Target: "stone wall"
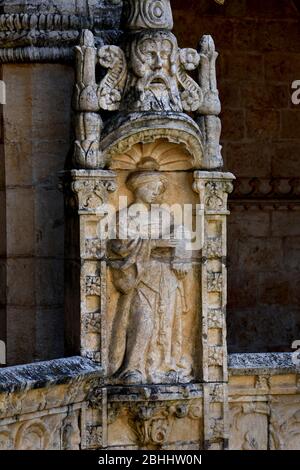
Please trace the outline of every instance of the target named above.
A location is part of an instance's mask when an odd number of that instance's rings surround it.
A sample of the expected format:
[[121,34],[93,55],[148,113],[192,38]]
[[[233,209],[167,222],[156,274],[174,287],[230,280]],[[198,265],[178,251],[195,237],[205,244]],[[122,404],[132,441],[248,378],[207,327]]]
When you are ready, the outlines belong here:
[[[175,449],[197,450],[203,448],[201,429],[203,395],[200,385],[178,387],[172,401],[167,401],[161,389],[156,387],[156,415],[150,408],[143,418],[143,410],[149,398],[146,394],[140,398],[140,403],[135,402],[137,397],[135,387],[125,397],[101,386],[102,370],[86,359],[75,357],[27,366],[19,366],[0,371],[0,449],[52,449],[57,450],[102,449],[128,449],[149,448],[146,444],[139,441],[139,422],[130,419],[138,409],[141,428],[147,423],[147,430],[152,437],[163,434],[166,439],[150,448],[170,450]],[[291,354],[234,354],[229,358],[230,374],[229,391],[230,449],[245,450],[300,450],[300,376],[292,362]],[[120,401],[127,399],[127,406],[118,406]],[[186,404],[188,395],[190,400],[188,408]],[[189,441],[197,436],[199,441]]]
[[81,29],[86,26],[98,32],[98,41],[115,38],[120,19],[120,1],[81,2],[56,0],[48,3],[18,1],[1,2],[0,13],[0,60],[1,66],[0,79],[4,80],[7,90],[7,104],[1,107],[0,138],[0,339],[7,342],[7,363],[10,365],[64,357],[64,313],[63,309],[64,295],[64,210],[63,195],[60,189],[60,174],[65,168],[72,141],[71,102],[74,80],[74,46],[78,43]]
[[5,200],[6,228],[3,224],[4,237],[1,255],[6,256],[6,260],[1,258],[1,266],[4,273],[2,285],[3,294],[6,298],[6,302],[0,302],[5,305],[6,313],[8,364],[31,362],[40,359],[49,359],[63,356],[63,305],[64,215],[63,196],[59,188],[59,172],[63,170],[70,146],[71,130],[71,115],[70,111],[73,76],[73,69],[65,65],[52,64],[44,65],[2,65],[4,81],[7,87],[7,102],[3,109],[4,128],[3,157],[2,161],[5,166],[5,179],[2,184],[5,189]]
[[197,44],[200,35],[207,32],[213,36],[220,55],[218,63],[218,79],[222,108],[222,132],[223,154],[227,168],[235,174],[239,184],[233,197],[228,228],[229,257],[228,316],[229,335],[228,342],[230,350],[234,352],[284,351],[289,349],[294,340],[300,338],[300,320],[299,293],[300,273],[299,269],[300,229],[299,195],[300,161],[298,157],[300,146],[299,124],[300,120],[300,108],[291,103],[291,83],[300,78],[300,48],[299,1],[281,0],[229,0],[222,7],[209,0],[190,0],[188,9],[184,0],[173,0],[175,31],[182,46]]

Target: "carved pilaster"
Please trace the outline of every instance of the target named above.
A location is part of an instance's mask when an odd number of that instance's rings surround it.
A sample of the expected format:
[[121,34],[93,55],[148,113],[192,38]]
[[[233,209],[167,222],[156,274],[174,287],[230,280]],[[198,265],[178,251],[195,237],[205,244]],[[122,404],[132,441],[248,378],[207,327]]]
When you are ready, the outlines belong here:
[[194,190],[199,193],[201,209],[204,213],[204,247],[202,251],[202,354],[204,388],[204,424],[205,444],[207,448],[215,449],[228,448],[228,429],[227,416],[228,412],[227,387],[228,378],[227,363],[226,328],[225,318],[227,297],[226,262],[226,218],[229,213],[227,209],[227,203],[228,195],[233,189],[232,181],[234,177],[231,173],[203,172],[198,171],[194,175],[195,179]]
[[109,196],[116,188],[114,173],[109,171],[96,171],[75,170],[65,175],[66,213],[67,217],[66,242],[67,261],[66,266],[66,339],[69,346],[70,352],[80,354],[91,359],[105,367],[104,358],[101,353],[105,347],[105,336],[106,280],[105,241],[101,239],[99,224],[107,212],[105,205],[108,201]]

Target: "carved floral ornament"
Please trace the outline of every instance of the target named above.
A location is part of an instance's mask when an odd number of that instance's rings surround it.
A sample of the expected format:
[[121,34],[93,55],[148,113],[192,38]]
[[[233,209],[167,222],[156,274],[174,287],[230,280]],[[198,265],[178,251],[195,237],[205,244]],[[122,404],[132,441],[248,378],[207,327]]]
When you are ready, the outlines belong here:
[[124,403],[111,403],[108,412],[108,418],[110,425],[125,411],[128,418],[128,423],[132,431],[138,445],[143,448],[158,449],[168,442],[172,429],[174,423],[176,419],[202,420],[203,414],[202,403],[196,400],[188,402],[183,401],[163,402],[147,402],[141,403],[137,402],[126,406]]

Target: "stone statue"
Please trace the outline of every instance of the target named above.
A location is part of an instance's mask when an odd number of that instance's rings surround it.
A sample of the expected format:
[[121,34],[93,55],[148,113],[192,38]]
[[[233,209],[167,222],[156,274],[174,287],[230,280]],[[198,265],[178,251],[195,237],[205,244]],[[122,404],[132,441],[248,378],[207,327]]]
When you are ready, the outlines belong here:
[[[169,212],[157,204],[161,195],[166,191],[168,183],[167,177],[163,173],[156,171],[139,171],[131,174],[126,183],[135,196],[134,204],[127,209],[130,217],[130,209],[136,204],[141,209],[146,209],[143,217],[139,219],[138,231],[133,215],[126,239],[121,236],[124,229],[122,210],[118,215],[119,224],[116,239],[110,242],[111,261],[114,283],[120,294],[116,313],[112,328],[112,335],[109,361],[113,378],[118,382],[131,384],[187,382],[191,380],[191,370],[183,356],[182,345],[182,324],[185,312],[189,311],[184,282],[191,265],[190,260],[191,253],[187,249],[188,231],[182,226],[175,226]],[[179,230],[183,235],[181,239],[175,235]],[[165,218],[169,223],[157,223]],[[156,204],[150,211],[150,204]]]

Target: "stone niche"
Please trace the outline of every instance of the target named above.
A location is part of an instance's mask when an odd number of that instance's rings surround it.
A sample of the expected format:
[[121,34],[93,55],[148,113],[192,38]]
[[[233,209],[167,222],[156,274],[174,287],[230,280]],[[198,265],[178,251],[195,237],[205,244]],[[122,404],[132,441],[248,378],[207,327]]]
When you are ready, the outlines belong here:
[[[133,0],[125,3],[123,15],[124,36],[119,44],[97,47],[91,30],[84,30],[76,50],[76,81],[73,102],[76,125],[76,137],[72,170],[65,173],[66,217],[66,342],[69,354],[79,354],[98,363],[103,373],[103,380],[99,386],[99,394],[104,418],[101,448],[200,448],[223,449],[228,446],[228,424],[226,326],[226,238],[227,198],[232,189],[233,174],[221,172],[222,160],[220,142],[220,105],[216,83],[215,63],[218,55],[211,36],[203,36],[197,49],[180,49],[171,30],[173,23],[169,0],[147,1]],[[102,69],[102,80],[98,81],[96,71],[99,65]],[[188,74],[194,70],[197,81]]]

